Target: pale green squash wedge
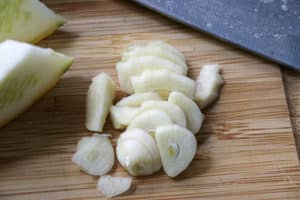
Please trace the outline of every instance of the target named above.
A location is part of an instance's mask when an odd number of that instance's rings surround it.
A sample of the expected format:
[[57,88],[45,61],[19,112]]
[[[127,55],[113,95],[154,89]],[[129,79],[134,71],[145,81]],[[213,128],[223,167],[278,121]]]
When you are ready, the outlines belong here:
[[64,72],[68,69],[74,58],[55,52],[51,49],[46,49],[15,41],[9,40],[0,43],[0,120],[0,127],[4,125],[22,113],[40,97],[54,86]]
[[35,43],[52,34],[55,30],[66,22],[64,18],[56,14],[41,2],[37,0],[0,0],[0,41],[5,41],[3,40],[9,39],[27,42],[31,43]]

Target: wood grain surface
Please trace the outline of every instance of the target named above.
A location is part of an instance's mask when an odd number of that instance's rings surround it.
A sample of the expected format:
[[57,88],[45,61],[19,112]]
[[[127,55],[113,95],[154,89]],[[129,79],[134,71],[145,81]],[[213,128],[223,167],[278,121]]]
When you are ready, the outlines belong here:
[[288,104],[289,108],[291,121],[296,141],[296,144],[298,152],[298,157],[300,157],[300,72],[297,72],[293,70],[286,69],[282,69],[282,71],[287,99]]
[[[175,46],[185,54],[189,67],[189,76],[195,78],[204,63],[217,63],[221,65],[226,83],[219,101],[212,107],[204,111],[207,117],[198,139],[199,143],[197,154],[191,165],[185,172],[175,179],[170,179],[161,172],[149,177],[134,178],[132,190],[116,199],[225,199],[232,200],[249,199],[292,200],[300,198],[300,172],[293,134],[280,68],[273,64],[167,19],[127,1],[119,0],[46,0],[46,5],[68,18],[68,23],[53,35],[39,44],[44,47],[51,47],[58,51],[75,57],[75,62],[56,87],[19,118],[0,130],[0,200],[42,200],[43,199],[56,200],[92,200],[105,199],[96,189],[97,177],[88,176],[71,163],[71,157],[75,150],[77,142],[82,136],[91,135],[85,128],[85,94],[93,76],[100,72],[106,72],[116,80],[115,63],[120,60],[120,52],[127,46],[136,42],[159,39],[164,40]],[[113,144],[120,133],[112,129],[109,119],[104,131],[113,134]],[[111,174],[116,175],[128,174],[116,163]]]

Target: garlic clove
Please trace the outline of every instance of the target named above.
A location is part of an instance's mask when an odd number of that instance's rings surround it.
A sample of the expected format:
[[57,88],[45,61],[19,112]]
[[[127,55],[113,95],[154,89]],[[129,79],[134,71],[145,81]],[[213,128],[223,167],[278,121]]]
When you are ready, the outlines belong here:
[[197,141],[193,133],[188,130],[188,129],[181,127],[177,125],[168,125],[162,126],[157,128],[155,134],[155,139],[157,143],[160,152],[163,168],[166,174],[171,177],[175,177],[185,170],[190,164],[194,157],[196,153],[197,145]]

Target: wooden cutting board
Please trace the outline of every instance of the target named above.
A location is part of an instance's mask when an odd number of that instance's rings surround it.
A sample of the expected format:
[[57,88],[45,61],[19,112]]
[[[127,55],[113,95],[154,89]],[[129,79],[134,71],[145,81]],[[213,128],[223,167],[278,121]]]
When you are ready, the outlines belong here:
[[[201,33],[192,30],[140,7],[128,1],[118,0],[46,0],[48,6],[66,17],[70,22],[53,35],[39,44],[44,47],[49,47],[75,57],[75,62],[56,87],[23,115],[0,130],[0,200],[68,200],[105,199],[96,189],[97,177],[91,177],[79,171],[78,167],[71,163],[71,157],[75,150],[77,141],[83,136],[92,134],[85,129],[85,94],[93,76],[100,72],[106,72],[116,79],[115,63],[120,60],[120,53],[125,47],[138,41],[163,40],[175,46],[185,54],[190,69],[189,76],[195,78],[204,63],[219,63],[222,67],[226,83],[219,101],[212,107],[204,111],[207,117],[201,133],[198,137],[199,145],[196,157],[189,168],[177,178],[170,179],[161,172],[149,177],[134,178],[132,190],[117,199],[227,199],[232,200],[249,199],[280,200],[300,198],[300,171],[286,100],[279,68],[271,63],[244,52]],[[104,130],[114,135],[113,140],[114,144],[119,133],[111,128],[110,120]],[[111,173],[115,175],[127,175],[117,163]]]

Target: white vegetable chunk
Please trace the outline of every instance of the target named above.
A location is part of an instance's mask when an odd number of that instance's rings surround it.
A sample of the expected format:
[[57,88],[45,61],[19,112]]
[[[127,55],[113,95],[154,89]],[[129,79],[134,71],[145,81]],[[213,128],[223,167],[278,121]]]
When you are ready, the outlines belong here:
[[155,165],[152,154],[147,148],[144,144],[135,139],[130,139],[122,140],[121,141],[119,137],[117,144],[117,146],[116,151],[118,160],[122,167],[128,171],[131,175],[135,176],[139,176],[150,175],[159,170],[161,166]]
[[162,69],[179,74],[186,75],[186,69],[183,67],[171,62],[168,60],[161,58],[153,56],[145,56],[141,57],[135,57],[131,58],[125,62],[121,62],[117,63],[116,67],[118,75],[118,77],[121,89],[130,94],[134,92],[134,91],[131,84],[130,79],[132,76],[136,76],[142,74],[144,71],[149,70],[162,70]]
[[150,153],[152,157],[152,163],[155,169],[160,169],[161,167],[161,160],[159,151],[155,141],[152,136],[145,131],[141,129],[137,128],[133,128],[135,129],[131,129],[127,130],[120,135],[119,142],[121,142],[127,140],[136,140],[146,148]]
[[172,120],[171,119],[168,114],[167,114],[163,111],[156,109],[149,109],[151,110],[146,110],[138,114],[132,121],[129,125],[127,129],[139,128],[145,130],[145,131],[150,133],[155,131],[156,127],[163,125],[172,124],[173,124]]
[[172,52],[174,54],[181,59],[185,60],[185,56],[181,53],[183,52],[181,52],[173,46],[165,42],[161,41],[153,41],[148,43],[148,47],[152,48],[153,47],[158,46],[162,48],[166,51]]
[[157,128],[155,134],[155,139],[157,143],[160,152],[163,168],[166,174],[171,177],[175,177],[184,171],[189,165],[193,159],[196,153],[197,147],[197,141],[193,133],[188,130],[188,129],[181,127],[177,125],[168,125],[162,126]]
[[145,93],[139,93],[133,94],[129,96],[125,97],[118,102],[117,101],[116,106],[120,106],[135,107],[140,107],[144,102],[152,100],[153,101],[158,101],[163,99],[156,93],[154,92],[147,92]]
[[112,169],[114,162],[114,151],[112,145],[109,140],[109,139],[105,134],[105,136],[97,134],[92,135],[94,136],[89,137],[85,137],[80,140],[78,144],[77,150],[73,156],[72,161],[79,166],[82,170],[91,175],[99,176],[103,175],[107,173]]
[[187,72],[187,68],[184,55],[178,50],[174,47],[162,41],[152,41],[145,44],[139,45],[135,45],[131,46],[126,50],[123,52],[122,56],[122,60],[125,61],[133,57],[150,56],[154,56],[166,59],[177,64],[185,67]]
[[207,106],[217,99],[218,96],[222,85],[224,84],[224,80],[220,74],[220,70],[218,65],[205,65],[200,72],[196,82],[196,86],[195,99],[200,107],[201,108],[203,108]]
[[140,109],[136,107],[118,106],[111,106],[110,111],[110,117],[114,128],[117,129],[123,129],[127,127],[137,114],[138,114]]
[[101,176],[98,182],[97,186],[98,190],[102,192],[105,196],[109,198],[117,196],[126,192],[130,189],[132,182],[132,178],[130,177],[114,177],[110,175],[103,175],[105,176]]
[[115,92],[116,88],[115,84],[108,74],[102,73],[93,78],[93,79],[88,91],[87,95],[86,118],[86,128],[92,131],[101,132],[103,129],[104,124],[106,120],[110,108],[115,97]]
[[[160,110],[168,114],[173,123],[177,124],[183,127],[186,127],[187,123],[186,117],[182,109],[177,105],[173,103],[166,101],[145,101],[147,102],[143,103],[140,109],[140,112],[145,112],[143,111],[155,109]],[[152,121],[152,118],[148,118],[151,119]],[[150,121],[149,119],[148,121]]]
[[193,132],[195,134],[197,134],[199,131],[202,125],[203,119],[204,121],[204,116],[196,103],[192,100],[183,94],[179,92],[172,92],[169,97],[168,101],[174,104],[175,104],[181,108],[185,115],[187,120],[187,128]]
[[137,76],[132,76],[131,78],[131,82],[135,93],[151,92],[157,92],[161,96],[164,98],[168,98],[170,92],[174,91],[178,91],[183,93],[187,96],[192,99],[194,99],[195,91],[195,81],[185,76],[170,72],[166,70],[159,70],[155,71],[146,71],[141,74],[143,75]]

